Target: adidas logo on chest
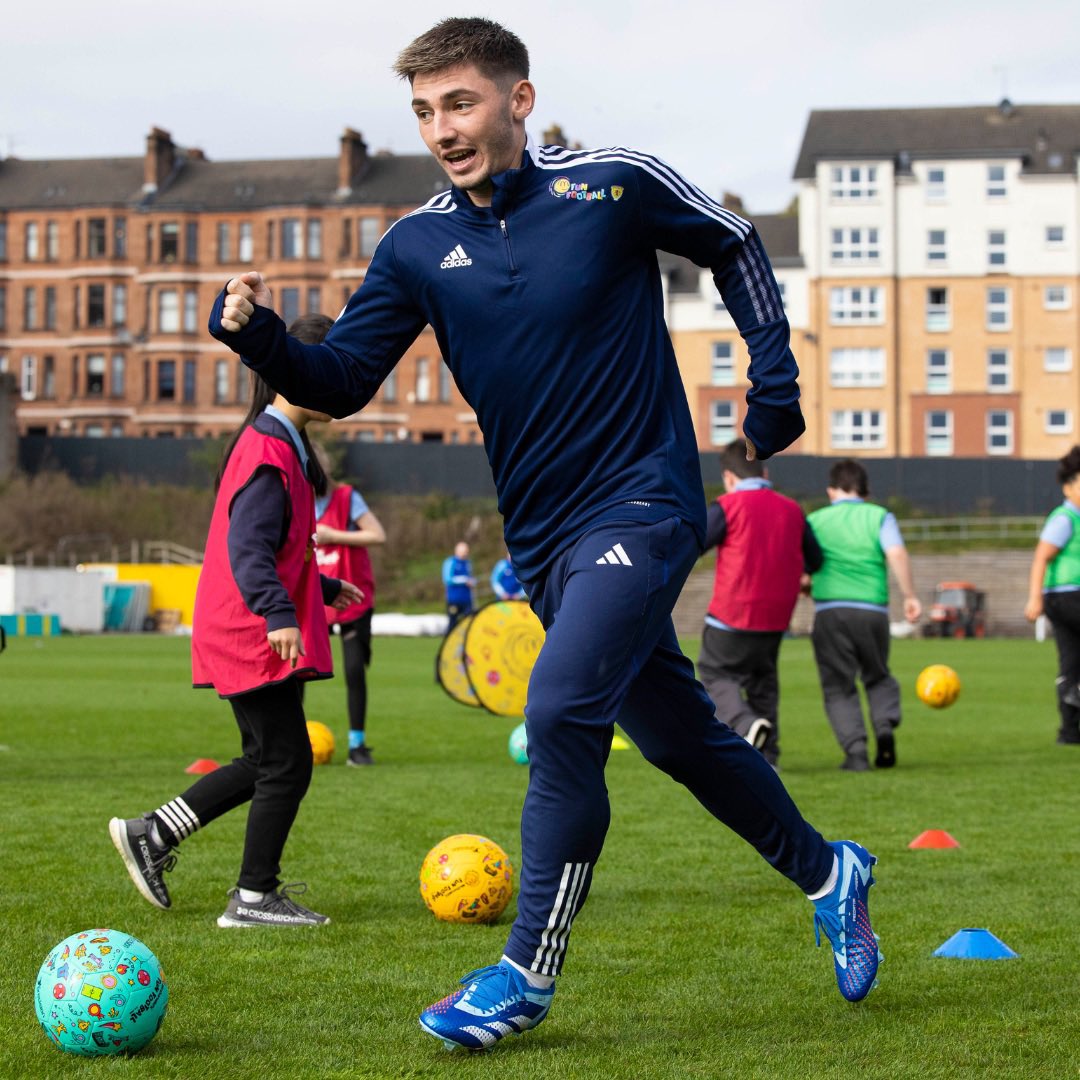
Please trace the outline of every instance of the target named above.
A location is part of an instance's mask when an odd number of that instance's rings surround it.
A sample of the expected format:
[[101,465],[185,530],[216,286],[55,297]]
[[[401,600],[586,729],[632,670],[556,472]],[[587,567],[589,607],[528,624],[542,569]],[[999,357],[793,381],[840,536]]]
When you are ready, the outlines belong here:
[[454,268],[471,266],[473,261],[467,254],[459,243],[452,251],[448,253],[441,263],[440,268],[444,270]]

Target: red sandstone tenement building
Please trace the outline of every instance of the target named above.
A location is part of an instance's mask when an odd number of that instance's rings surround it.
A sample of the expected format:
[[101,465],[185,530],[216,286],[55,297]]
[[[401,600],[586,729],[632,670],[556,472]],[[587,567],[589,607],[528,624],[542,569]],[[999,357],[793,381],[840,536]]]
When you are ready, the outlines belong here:
[[[368,260],[385,228],[447,186],[444,175],[429,155],[370,154],[359,133],[346,129],[337,158],[213,162],[198,150],[177,148],[167,131],[151,130],[143,158],[0,161],[0,363],[20,380],[20,433],[174,436],[219,435],[232,430],[241,420],[247,401],[247,374],[237,358],[209,337],[204,324],[214,297],[229,277],[246,268],[260,268],[272,285],[277,309],[286,320],[316,310],[335,316],[363,279]],[[458,394],[430,330],[425,330],[373,401],[341,426],[349,437],[378,441],[479,441],[474,415]]]

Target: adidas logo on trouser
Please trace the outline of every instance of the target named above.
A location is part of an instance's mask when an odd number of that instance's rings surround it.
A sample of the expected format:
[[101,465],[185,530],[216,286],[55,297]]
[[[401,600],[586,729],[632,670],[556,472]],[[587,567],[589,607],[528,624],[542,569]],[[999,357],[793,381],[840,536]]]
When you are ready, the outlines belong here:
[[611,564],[616,565],[633,566],[632,562],[620,543],[616,543],[613,548],[609,550],[602,556],[596,560],[596,564],[600,565]]

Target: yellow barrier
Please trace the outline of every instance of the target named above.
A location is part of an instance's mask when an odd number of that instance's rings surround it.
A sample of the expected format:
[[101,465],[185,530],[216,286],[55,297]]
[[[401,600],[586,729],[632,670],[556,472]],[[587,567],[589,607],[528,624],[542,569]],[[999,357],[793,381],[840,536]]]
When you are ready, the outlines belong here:
[[85,568],[103,570],[111,573],[117,581],[148,582],[151,588],[149,611],[151,615],[157,610],[175,610],[180,612],[180,624],[190,628],[192,624],[195,596],[201,566],[148,563],[120,563],[116,564],[85,564]]

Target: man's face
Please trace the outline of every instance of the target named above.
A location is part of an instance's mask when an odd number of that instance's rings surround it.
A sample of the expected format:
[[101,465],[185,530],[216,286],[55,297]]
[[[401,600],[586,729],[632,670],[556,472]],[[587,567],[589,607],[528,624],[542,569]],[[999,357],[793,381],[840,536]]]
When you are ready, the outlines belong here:
[[531,113],[535,99],[534,88],[527,80],[519,80],[508,86],[485,77],[471,64],[426,75],[418,75],[414,78],[412,107],[424,142],[446,172],[452,184],[465,191],[476,205],[490,205],[492,193],[491,176],[518,166],[525,143],[524,120]]

